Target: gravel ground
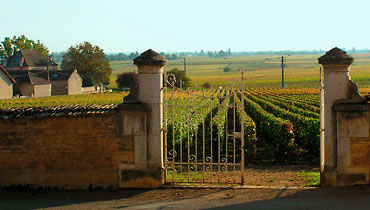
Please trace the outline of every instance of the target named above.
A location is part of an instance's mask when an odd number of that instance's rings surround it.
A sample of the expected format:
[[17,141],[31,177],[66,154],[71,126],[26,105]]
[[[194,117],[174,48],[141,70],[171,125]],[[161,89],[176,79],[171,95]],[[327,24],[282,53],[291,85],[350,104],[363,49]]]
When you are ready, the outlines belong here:
[[271,189],[267,188],[259,189],[174,189],[174,188],[150,190],[123,190],[111,192],[107,191],[82,191],[60,192],[0,192],[0,209],[4,210],[35,209],[108,209],[212,209],[216,208],[223,209],[368,209],[370,205],[370,186],[364,186],[362,187],[319,189]]

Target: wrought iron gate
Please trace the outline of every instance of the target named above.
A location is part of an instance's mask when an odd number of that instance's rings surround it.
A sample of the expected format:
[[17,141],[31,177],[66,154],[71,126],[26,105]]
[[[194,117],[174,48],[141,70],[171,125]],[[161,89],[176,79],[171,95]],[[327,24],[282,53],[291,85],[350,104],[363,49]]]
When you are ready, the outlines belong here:
[[244,100],[244,87],[243,70],[241,80],[236,81],[241,85],[235,89],[234,81],[230,87],[223,88],[203,90],[181,88],[181,80],[180,83],[180,88],[175,87],[176,79],[174,75],[165,75],[164,96],[164,164],[166,173],[166,182],[171,184],[184,183],[222,183],[243,184],[244,180],[244,113]]

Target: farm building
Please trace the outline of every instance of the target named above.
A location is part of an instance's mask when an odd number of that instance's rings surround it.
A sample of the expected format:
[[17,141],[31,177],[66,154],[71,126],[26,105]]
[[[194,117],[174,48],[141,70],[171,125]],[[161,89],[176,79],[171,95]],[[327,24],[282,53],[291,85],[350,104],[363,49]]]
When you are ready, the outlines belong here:
[[39,52],[35,50],[20,50],[17,52],[9,58],[7,58],[5,62],[4,67],[7,70],[53,70],[57,69],[58,65],[50,60],[48,57],[43,55]]
[[54,71],[36,70],[23,71],[17,70],[8,70],[9,74],[12,75],[17,83],[16,87],[17,93],[15,94],[20,94],[21,96],[36,97],[41,97],[55,95],[69,95],[82,94],[82,79],[76,70],[52,70]]
[[14,78],[17,83],[16,88],[15,94],[19,94],[22,96],[34,97],[38,97],[51,96],[51,85],[49,81],[48,80],[48,72],[46,71],[34,71],[36,70],[31,71],[9,70],[8,69],[9,74]]
[[0,99],[5,99],[12,98],[13,96],[13,85],[17,83],[16,82],[6,70],[0,65]]
[[71,95],[82,94],[82,80],[81,76],[77,73],[77,70],[60,70],[56,71],[50,71],[49,76],[49,77],[51,84],[52,95]]

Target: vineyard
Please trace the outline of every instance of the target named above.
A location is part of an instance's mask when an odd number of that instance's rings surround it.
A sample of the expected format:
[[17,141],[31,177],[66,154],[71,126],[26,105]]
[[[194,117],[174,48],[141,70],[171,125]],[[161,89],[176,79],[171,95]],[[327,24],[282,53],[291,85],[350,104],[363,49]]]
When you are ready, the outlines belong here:
[[[205,138],[209,138],[216,144],[220,144],[222,153],[226,149],[227,131],[231,129],[239,130],[240,126],[241,115],[244,115],[246,155],[252,157],[261,141],[274,147],[276,156],[299,151],[310,153],[318,157],[319,153],[319,137],[320,115],[319,94],[319,90],[303,89],[293,89],[268,88],[264,89],[246,89],[244,92],[244,110],[240,110],[238,105],[241,103],[240,92],[230,97],[224,97],[226,91],[232,90],[219,90],[197,91],[192,90],[184,91],[172,91],[167,94],[167,99],[168,103],[166,113],[168,148],[177,146],[195,149],[195,144],[199,142],[203,132],[205,132]],[[203,100],[199,99],[202,95],[211,98],[210,100]],[[235,125],[229,124],[235,119]],[[235,113],[230,111],[234,109]],[[191,154],[196,151],[190,151]]]
[[82,105],[93,104],[97,105],[114,104],[118,104],[123,102],[123,97],[128,95],[128,91],[124,92],[114,93],[96,94],[76,95],[51,96],[49,97],[31,98],[9,99],[0,100],[0,108],[28,107],[45,107],[49,106],[68,105]]
[[[238,177],[226,175],[227,171],[235,173],[246,163],[254,163],[264,161],[273,162],[278,161],[285,162],[301,160],[315,161],[319,160],[320,136],[320,117],[319,90],[300,89],[265,88],[267,89],[246,89],[243,93],[238,90],[228,90],[222,89],[201,91],[195,90],[179,91],[169,90],[166,94],[164,118],[166,130],[165,147],[165,158],[169,177],[178,182],[184,179],[188,182],[211,182],[216,181],[221,182],[222,177]],[[242,119],[244,124],[244,150],[241,149],[240,133]],[[207,170],[212,174],[208,177],[194,175],[201,172],[204,176]],[[241,108],[242,99],[244,103],[244,109]],[[197,177],[204,180],[197,180],[193,177]],[[238,180],[230,180],[235,184]],[[179,177],[181,173],[184,177]]]

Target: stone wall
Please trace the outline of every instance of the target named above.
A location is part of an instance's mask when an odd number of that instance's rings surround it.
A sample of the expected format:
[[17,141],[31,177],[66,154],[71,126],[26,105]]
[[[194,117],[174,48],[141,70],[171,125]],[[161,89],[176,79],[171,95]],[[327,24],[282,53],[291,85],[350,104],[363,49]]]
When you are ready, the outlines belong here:
[[334,108],[337,120],[337,172],[335,185],[342,186],[360,184],[369,184],[370,162],[370,104],[336,104]]
[[[54,116],[64,111],[61,117],[53,117],[29,118],[24,114],[22,118],[0,119],[0,187],[19,186],[44,187],[53,187],[65,189],[86,189],[90,187],[114,188],[121,187],[143,187],[147,188],[159,186],[159,181],[154,180],[152,176],[146,171],[147,155],[147,112],[145,106],[138,104],[126,105],[122,104],[118,110],[105,114],[88,114],[83,116],[69,117],[65,109],[48,114]],[[88,110],[84,113],[96,112]],[[31,116],[38,116],[34,112]],[[81,113],[81,111],[74,112]]]

